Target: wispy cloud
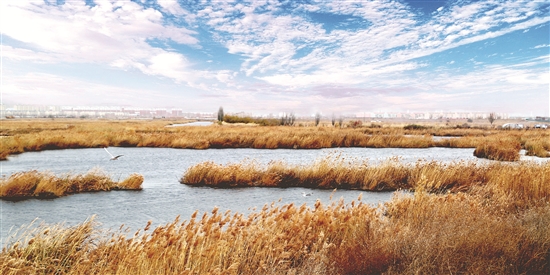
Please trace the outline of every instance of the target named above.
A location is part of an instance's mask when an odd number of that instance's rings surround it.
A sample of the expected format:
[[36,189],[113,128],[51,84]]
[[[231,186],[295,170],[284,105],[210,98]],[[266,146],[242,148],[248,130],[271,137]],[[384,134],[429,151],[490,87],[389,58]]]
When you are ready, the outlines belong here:
[[[24,75],[41,76],[42,86],[51,88],[47,92],[56,95],[55,90],[67,90],[66,86],[57,86],[54,72],[45,78],[40,71],[26,70],[22,67],[42,64],[72,66],[76,68],[82,64],[92,64],[111,69],[140,73],[153,79],[168,80],[185,91],[190,90],[199,97],[222,98],[237,105],[240,97],[255,100],[254,107],[269,109],[306,106],[308,102],[329,108],[336,98],[340,105],[359,109],[374,100],[388,104],[416,106],[430,96],[434,105],[459,98],[467,105],[468,99],[462,95],[481,95],[487,91],[499,91],[512,94],[526,86],[544,96],[543,90],[548,85],[547,54],[540,51],[549,47],[546,39],[523,45],[501,47],[492,44],[492,51],[476,54],[473,46],[482,41],[496,42],[501,36],[518,35],[535,37],[542,27],[548,29],[550,1],[504,1],[498,0],[446,2],[443,6],[426,13],[420,13],[407,0],[351,1],[296,1],[250,0],[225,1],[207,0],[189,2],[173,0],[131,1],[99,0],[95,1],[73,0],[60,3],[34,1],[1,1],[0,29],[8,42],[2,46],[3,57],[11,64],[23,64],[7,75],[16,79]],[[9,97],[20,98],[13,91],[31,95],[30,85],[17,80],[6,86]],[[114,87],[117,92],[129,94],[129,89]],[[100,84],[95,80],[83,80],[83,82]]]
[[[7,48],[6,57],[13,59],[38,60],[42,62],[69,63],[88,63],[109,64],[121,68],[134,67],[148,74],[154,74],[172,78],[179,81],[182,77],[176,77],[168,69],[181,69],[185,67],[185,57],[180,54],[152,47],[147,43],[147,39],[154,38],[173,41],[177,43],[198,47],[199,40],[193,36],[197,33],[183,27],[164,25],[162,15],[159,11],[149,8],[145,8],[133,2],[127,1],[98,1],[95,6],[89,6],[83,1],[68,1],[62,5],[49,5],[40,1],[9,1],[3,2],[2,25],[3,34],[26,44],[28,48]],[[159,69],[159,64],[165,56],[171,56],[174,61],[161,64],[171,66],[163,69]],[[34,47],[39,50],[29,50]],[[27,19],[32,18],[31,24]]]

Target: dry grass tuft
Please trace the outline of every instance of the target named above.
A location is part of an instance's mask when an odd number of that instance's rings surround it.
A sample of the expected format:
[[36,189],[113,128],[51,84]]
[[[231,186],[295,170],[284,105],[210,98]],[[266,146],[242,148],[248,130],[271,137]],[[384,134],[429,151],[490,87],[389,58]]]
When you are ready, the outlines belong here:
[[141,190],[141,185],[144,179],[141,175],[135,174],[120,182],[116,182],[110,179],[109,176],[98,170],[93,170],[85,174],[73,175],[67,174],[59,177],[47,172],[41,172],[35,170],[31,171],[15,173],[8,178],[0,180],[0,199],[9,200],[19,200],[31,198],[54,198],[76,193],[116,190]]
[[118,190],[141,190],[142,188],[141,186],[144,180],[143,176],[139,174],[132,174],[127,178],[122,181],[117,183],[113,189]]
[[531,138],[533,139],[526,140],[524,146],[526,151],[526,155],[531,156],[535,156],[544,158],[546,157],[550,157],[550,138]]
[[511,208],[507,205],[514,202],[506,198],[489,196],[483,187],[478,192],[438,195],[431,195],[421,191],[386,204],[387,209],[385,213],[392,231],[391,237],[386,245],[398,251],[394,255],[393,264],[388,270],[387,274],[543,274],[550,271],[549,261],[550,257],[550,226],[550,208],[547,203],[520,211]]
[[483,143],[477,145],[474,151],[474,156],[481,158],[485,158],[493,160],[504,161],[516,161],[520,159],[520,153],[521,145],[518,140],[514,140],[506,139],[502,140],[489,140]]

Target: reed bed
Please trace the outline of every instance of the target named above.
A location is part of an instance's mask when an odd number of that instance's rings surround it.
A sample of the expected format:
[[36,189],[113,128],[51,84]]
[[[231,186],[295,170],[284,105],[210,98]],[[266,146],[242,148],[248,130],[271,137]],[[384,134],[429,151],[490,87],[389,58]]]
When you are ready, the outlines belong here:
[[520,155],[519,152],[521,148],[520,142],[516,140],[504,139],[505,140],[500,139],[498,140],[494,140],[489,142],[485,142],[478,145],[474,151],[474,156],[481,158],[485,158],[493,160],[502,161],[516,161],[520,159]]
[[178,217],[171,223],[152,228],[150,222],[132,235],[122,225],[119,231],[100,230],[92,218],[77,226],[47,225],[24,228],[12,236],[0,255],[0,274],[264,274],[548,274],[550,270],[550,206],[547,202],[520,209],[509,207],[510,197],[495,193],[484,186],[468,193],[435,194],[419,191],[412,194],[398,194],[390,201],[382,205],[372,206],[361,202],[361,198],[348,204],[340,201],[324,205],[318,200],[313,207],[271,204],[247,216],[237,213],[212,211],[201,216],[196,212],[188,220],[180,221]]
[[280,161],[272,162],[266,165],[261,165],[253,160],[245,160],[238,163],[223,165],[210,162],[199,163],[189,168],[180,179],[180,183],[195,186],[207,186],[224,188],[257,186],[270,187],[300,187],[330,189],[336,188],[343,189],[355,189],[373,191],[391,191],[403,189],[410,190],[425,190],[431,192],[449,191],[454,192],[468,190],[475,186],[488,186],[505,187],[504,190],[512,190],[520,196],[516,198],[521,201],[542,200],[550,198],[550,162],[522,162],[512,163],[490,162],[486,163],[464,162],[444,163],[432,161],[419,161],[413,164],[405,164],[400,162],[398,158],[392,158],[378,165],[371,165],[368,160],[350,159],[334,154],[321,158],[309,165],[291,165]]
[[[548,158],[550,149],[550,131],[541,131],[537,129],[516,131],[491,129],[468,129],[432,127],[404,129],[403,127],[362,127],[358,128],[279,126],[259,127],[214,125],[210,126],[184,127],[164,127],[177,122],[163,120],[141,121],[64,120],[57,121],[43,120],[31,120],[29,121],[4,121],[0,131],[1,139],[0,159],[7,159],[8,155],[32,151],[73,148],[96,148],[112,146],[131,147],[153,147],[198,149],[217,148],[247,148],[268,149],[283,148],[306,149],[331,148],[335,147],[410,148],[444,147],[457,148],[475,148],[484,144],[490,144],[505,140],[516,144],[520,142],[522,148],[527,149],[527,154]],[[432,136],[452,136],[456,138],[434,141]]]
[[34,170],[33,171],[19,172],[12,175],[8,178],[4,178],[0,180],[0,199],[7,200],[20,200],[32,198],[55,198],[72,194],[86,192],[91,192],[117,190],[141,190],[144,177],[138,174],[133,174],[121,181],[114,181],[104,173],[98,170],[93,170],[85,174],[78,174],[74,175],[68,174],[60,176],[56,176],[49,172],[42,172]]

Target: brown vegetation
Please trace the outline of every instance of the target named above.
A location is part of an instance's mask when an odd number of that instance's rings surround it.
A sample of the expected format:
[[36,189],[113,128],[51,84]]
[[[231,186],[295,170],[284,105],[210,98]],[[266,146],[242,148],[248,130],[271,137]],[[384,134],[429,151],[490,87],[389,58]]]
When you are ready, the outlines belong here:
[[497,139],[499,140],[494,140],[483,143],[477,145],[474,151],[474,156],[481,158],[485,158],[493,160],[504,161],[516,161],[520,159],[520,155],[519,152],[521,148],[520,142],[516,140],[506,139]]
[[[319,188],[354,188],[368,190],[414,189],[414,194],[398,193],[391,201],[378,206],[363,204],[360,199],[349,204],[338,202],[327,205],[317,202],[313,208],[291,204],[280,206],[273,204],[249,215],[220,213],[215,208],[210,215],[194,216],[185,221],[176,220],[151,231],[151,222],[130,236],[127,230],[105,232],[91,219],[77,226],[47,225],[25,227],[8,240],[0,255],[0,274],[550,274],[550,163],[517,162],[511,163],[490,162],[485,164],[422,162],[404,165],[393,159],[374,167],[365,161],[332,156],[308,166],[293,166],[277,161],[264,167],[252,161],[226,165],[202,163],[190,168],[182,178],[182,182],[218,186],[305,186]],[[483,149],[502,140],[504,151],[510,143],[515,152],[524,147],[529,155],[548,156],[550,131],[507,131],[480,129],[458,129],[425,127],[396,128],[258,127],[198,127],[164,128],[165,121],[131,122],[77,121],[65,126],[55,123],[14,122],[10,120],[3,124],[0,157],[32,150],[113,146],[143,146],[205,149],[235,147],[268,148],[377,147],[427,147],[480,148],[490,158],[502,154],[500,147]],[[92,180],[100,177],[81,175],[56,178],[47,173],[31,171],[2,181],[0,194],[42,194],[47,197],[63,193],[60,183],[74,178],[79,183],[67,190],[83,190],[92,186],[102,191],[110,180]],[[120,183],[115,188],[140,188],[143,177],[134,175]],[[434,142],[431,136],[461,136]],[[12,178],[19,184],[6,184]]]
[[106,175],[100,171],[95,170],[85,174],[56,176],[50,173],[33,170],[31,171],[15,173],[8,178],[4,178],[0,180],[0,199],[9,200],[19,200],[33,198],[54,198],[76,193],[117,190],[141,190],[141,185],[143,182],[143,176],[136,174],[131,175],[125,180],[118,182],[112,180]]
[[[11,154],[33,151],[73,148],[96,148],[112,146],[131,147],[154,147],[199,149],[216,148],[246,148],[269,149],[281,148],[310,149],[340,147],[405,148],[449,147],[454,148],[472,148],[505,140],[521,145],[531,155],[546,157],[550,148],[550,131],[537,131],[538,129],[515,131],[484,128],[464,128],[421,126],[397,127],[376,125],[354,128],[324,127],[274,126],[256,127],[236,126],[228,127],[221,125],[189,127],[164,127],[177,121],[160,120],[142,121],[65,120],[54,121],[48,120],[8,120],[3,122],[3,127],[0,131],[1,141],[0,159],[5,159]],[[432,136],[455,136],[456,138],[433,141]]]
[[468,190],[476,186],[500,186],[525,196],[520,200],[539,200],[550,197],[550,162],[537,163],[533,162],[504,163],[496,162],[481,164],[473,162],[457,162],[448,164],[437,162],[419,161],[413,164],[401,164],[398,159],[390,159],[379,165],[371,165],[368,161],[364,161],[329,155],[310,165],[290,165],[283,162],[272,162],[265,166],[260,165],[254,161],[245,161],[235,164],[221,165],[210,162],[205,162],[194,165],[187,170],[180,180],[183,184],[199,186],[224,187],[243,187],[252,186],[275,187],[301,187],[331,189],[335,188],[344,189],[354,189],[374,191],[390,191],[402,189],[413,190],[424,190],[432,192],[450,191],[454,192]]
[[375,207],[356,201],[346,205],[342,201],[325,206],[318,201],[313,208],[291,204],[282,206],[270,205],[246,217],[240,214],[220,213],[216,209],[200,218],[196,213],[187,221],[176,220],[151,231],[149,223],[132,236],[124,230],[108,233],[95,228],[92,219],[77,226],[65,227],[58,225],[23,228],[0,253],[0,273],[7,274],[277,274],[548,274],[550,270],[550,207],[546,201],[533,201],[525,208],[514,207],[516,191],[499,192],[500,187],[496,185],[479,187],[467,193],[434,194],[418,191],[412,195],[400,194],[383,205]]

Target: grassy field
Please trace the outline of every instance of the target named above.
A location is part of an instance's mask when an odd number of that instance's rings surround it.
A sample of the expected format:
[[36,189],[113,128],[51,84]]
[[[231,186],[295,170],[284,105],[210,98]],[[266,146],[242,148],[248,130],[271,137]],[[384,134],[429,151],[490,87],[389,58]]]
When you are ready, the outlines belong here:
[[101,171],[97,170],[84,174],[56,176],[51,173],[45,172],[34,171],[16,173],[7,178],[0,179],[0,199],[7,200],[20,200],[32,198],[54,198],[77,193],[117,190],[142,190],[141,186],[144,180],[143,176],[136,174],[131,175],[127,178],[119,182],[114,181]]
[[[473,128],[456,127],[436,124],[432,125],[372,124],[358,128],[346,127],[342,128],[324,124],[318,127],[292,126],[245,126],[221,125],[189,127],[164,127],[179,121],[156,120],[139,121],[73,120],[38,120],[7,120],[2,122],[0,159],[7,159],[8,155],[32,151],[73,148],[95,148],[111,146],[134,147],[154,147],[199,149],[216,148],[247,148],[270,149],[281,148],[312,149],[337,147],[408,148],[444,147],[457,148],[475,148],[478,156],[493,159],[513,161],[519,157],[519,149],[526,149],[529,156],[550,157],[550,130],[533,129],[527,130],[506,130],[491,128],[484,126]],[[433,137],[456,137],[435,140]]]

